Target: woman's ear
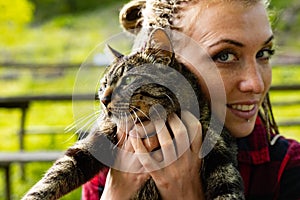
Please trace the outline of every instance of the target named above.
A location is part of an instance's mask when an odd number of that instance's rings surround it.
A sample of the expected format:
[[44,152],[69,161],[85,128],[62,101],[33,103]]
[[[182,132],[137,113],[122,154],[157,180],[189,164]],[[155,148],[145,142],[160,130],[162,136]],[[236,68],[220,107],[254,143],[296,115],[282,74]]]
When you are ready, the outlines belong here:
[[167,58],[171,58],[169,59],[172,60],[174,55],[174,51],[173,48],[172,43],[167,33],[164,29],[160,28],[155,28],[150,34],[149,40],[148,40],[147,44],[147,48],[154,49],[156,49],[159,57]]

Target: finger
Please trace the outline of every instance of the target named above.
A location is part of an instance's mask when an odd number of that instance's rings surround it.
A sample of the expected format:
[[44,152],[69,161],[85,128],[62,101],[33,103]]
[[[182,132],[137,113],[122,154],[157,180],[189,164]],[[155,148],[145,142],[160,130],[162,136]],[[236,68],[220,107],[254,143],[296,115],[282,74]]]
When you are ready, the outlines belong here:
[[155,135],[156,136],[149,137],[145,139],[142,140],[144,145],[149,153],[150,152],[151,152],[160,148],[160,146],[157,136]]
[[191,144],[191,150],[196,153],[199,153],[202,143],[202,127],[200,121],[193,115],[189,112],[187,111],[183,111],[182,114],[182,121],[187,129],[189,135],[189,139]]
[[116,159],[114,163],[114,168],[119,170],[120,171],[135,173],[140,172],[142,169],[143,168],[139,160],[135,155],[134,153],[134,149],[128,137],[127,137],[126,141],[123,143],[121,147],[118,147],[117,151],[117,155]]
[[138,132],[140,137],[143,138],[151,137],[151,136],[156,134],[156,132],[154,124],[150,121],[145,121],[145,122],[137,124],[133,127],[134,130]]
[[132,144],[129,139],[128,137],[130,136],[127,136],[121,147],[122,150],[129,152],[134,152],[134,150],[132,146]]
[[152,158],[154,158],[157,162],[162,163],[163,161],[163,156],[162,151],[163,150],[160,149],[156,150],[152,152],[150,152]]
[[134,125],[131,121],[132,120],[127,120],[129,121],[121,121],[119,125],[118,123],[117,131],[119,132],[123,132],[127,133],[131,130]]
[[168,121],[172,131],[174,135],[176,148],[177,148],[177,154],[179,158],[190,146],[189,140],[188,133],[186,128],[180,119],[176,114],[171,114]]
[[118,148],[118,151],[116,159],[114,163],[113,168],[118,170],[120,171],[133,173],[137,173],[141,172],[143,167],[142,166],[139,160],[135,154],[131,152],[126,151],[123,149]]
[[117,128],[117,138],[121,141],[119,142],[123,142],[123,141],[126,137],[131,129],[132,129],[134,124],[129,120],[130,121],[122,122],[120,124]]
[[[148,152],[150,152],[159,147],[159,143],[156,134],[156,132],[154,124],[149,121],[145,122],[141,123],[143,124],[137,124],[134,128],[134,129],[138,134],[139,137],[143,139],[144,146],[145,146]],[[133,137],[135,137],[134,135]]]
[[[142,141],[139,137],[129,137],[130,140],[132,144],[132,146],[135,152],[134,155],[138,158],[140,162],[148,173],[149,172],[156,170],[160,168],[158,162],[154,159],[152,158],[150,154],[145,147]],[[133,129],[131,134],[133,135],[137,134]]]
[[118,145],[119,147],[123,146],[124,142],[126,139],[126,132],[124,132],[119,129],[117,133]]
[[134,151],[132,144],[129,139],[129,136],[126,136],[126,139],[122,140],[124,141],[122,145],[119,148],[118,146],[118,151],[115,163],[114,164],[114,168],[124,172],[138,173],[144,170],[138,158],[135,156]]
[[177,158],[177,156],[175,146],[170,134],[168,130],[164,121],[159,119],[154,121],[154,125],[156,130],[159,143],[162,150],[165,165],[167,165],[176,160]]

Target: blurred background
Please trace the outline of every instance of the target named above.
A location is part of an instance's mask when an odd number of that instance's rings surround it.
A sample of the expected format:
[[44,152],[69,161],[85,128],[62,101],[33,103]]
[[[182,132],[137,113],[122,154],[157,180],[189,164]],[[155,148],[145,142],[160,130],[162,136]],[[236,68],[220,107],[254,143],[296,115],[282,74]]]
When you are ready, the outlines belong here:
[[[0,0],[0,142],[0,153],[24,151],[28,152],[51,151],[60,151],[65,149],[77,140],[77,134],[64,128],[73,124],[72,93],[78,70],[94,48],[111,36],[122,32],[118,20],[118,13],[127,0],[9,0]],[[271,12],[270,16],[273,24],[277,46],[277,54],[273,60],[273,86],[271,92],[271,98],[274,103],[274,115],[279,124],[282,135],[293,138],[300,141],[300,36],[300,0],[272,0],[270,6]],[[5,178],[0,178],[0,199],[19,199],[33,184],[37,182],[46,170],[51,166],[51,162],[30,162],[23,166],[16,162],[2,162],[0,154],[0,176]],[[80,199],[80,188],[61,199]],[[6,187],[8,174],[9,174],[10,188]],[[7,192],[11,193],[9,198]]]

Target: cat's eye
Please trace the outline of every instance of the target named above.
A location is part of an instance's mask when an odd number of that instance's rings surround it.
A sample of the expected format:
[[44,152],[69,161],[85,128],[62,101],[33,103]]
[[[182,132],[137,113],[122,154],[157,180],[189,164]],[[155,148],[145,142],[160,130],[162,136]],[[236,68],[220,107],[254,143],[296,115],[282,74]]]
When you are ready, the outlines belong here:
[[101,81],[100,79],[100,85],[99,90],[100,92],[104,90],[107,86],[107,82],[106,79],[102,79]]
[[102,89],[103,88],[106,88],[107,87],[107,83],[105,82],[101,84]]
[[128,76],[123,79],[123,84],[126,84],[127,85],[131,83],[135,80],[135,77],[133,76]]

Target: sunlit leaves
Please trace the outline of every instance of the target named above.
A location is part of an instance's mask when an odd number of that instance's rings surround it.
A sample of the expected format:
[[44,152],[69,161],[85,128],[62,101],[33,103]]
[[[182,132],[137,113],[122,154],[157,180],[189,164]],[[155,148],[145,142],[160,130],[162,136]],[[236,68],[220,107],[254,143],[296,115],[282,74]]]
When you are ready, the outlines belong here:
[[24,28],[33,18],[34,5],[27,0],[0,0],[0,44],[8,45],[16,42],[17,38],[22,36],[22,31]]

